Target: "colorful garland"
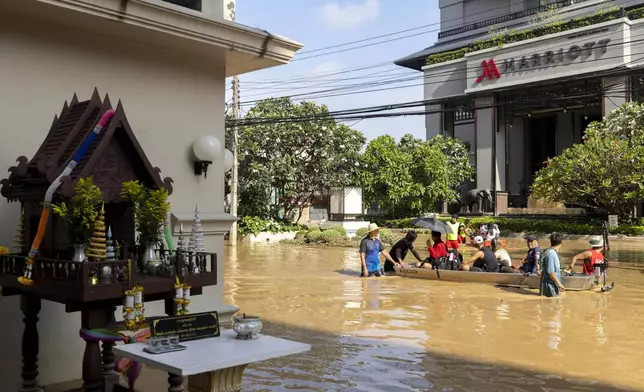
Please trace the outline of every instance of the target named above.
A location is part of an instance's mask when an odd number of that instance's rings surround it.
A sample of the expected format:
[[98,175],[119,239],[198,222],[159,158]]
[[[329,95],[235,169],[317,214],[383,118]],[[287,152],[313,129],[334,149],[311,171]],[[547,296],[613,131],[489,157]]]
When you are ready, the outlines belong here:
[[125,292],[123,311],[124,326],[131,331],[135,331],[141,328],[145,321],[144,312],[145,311],[143,299],[143,286],[137,285],[133,288]]
[[175,296],[174,300],[175,304],[175,315],[184,315],[189,313],[188,307],[190,303],[190,291],[191,287],[186,283],[180,283],[178,276],[176,278],[176,282],[174,286],[175,292]]

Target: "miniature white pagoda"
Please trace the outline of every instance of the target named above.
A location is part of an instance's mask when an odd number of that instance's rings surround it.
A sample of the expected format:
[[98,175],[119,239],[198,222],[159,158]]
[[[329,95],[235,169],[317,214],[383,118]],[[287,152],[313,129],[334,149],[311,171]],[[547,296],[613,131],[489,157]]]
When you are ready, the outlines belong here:
[[112,226],[108,226],[106,245],[106,254],[107,260],[114,260],[116,259],[115,254],[115,250],[113,242],[111,227]]

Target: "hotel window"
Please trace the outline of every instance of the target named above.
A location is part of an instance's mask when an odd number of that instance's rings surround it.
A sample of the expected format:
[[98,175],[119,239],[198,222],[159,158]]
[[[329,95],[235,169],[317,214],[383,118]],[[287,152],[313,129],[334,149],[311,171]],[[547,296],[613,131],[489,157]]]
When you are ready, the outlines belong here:
[[640,76],[636,75],[637,76],[632,76],[630,81],[631,87],[631,101],[640,103],[644,102],[644,76]]
[[445,136],[454,137],[455,113],[450,106],[444,104],[444,110],[442,115],[443,121],[443,130],[442,134]]
[[194,10],[198,11],[202,11],[202,0],[162,0],[162,1],[180,6]]

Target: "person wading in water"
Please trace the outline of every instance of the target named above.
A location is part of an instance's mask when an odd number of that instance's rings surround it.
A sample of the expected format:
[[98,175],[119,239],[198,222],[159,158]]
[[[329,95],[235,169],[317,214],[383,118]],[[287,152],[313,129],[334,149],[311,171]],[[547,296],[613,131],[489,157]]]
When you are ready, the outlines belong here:
[[[409,250],[419,262],[422,262],[423,260],[419,253],[414,247],[414,242],[417,238],[417,233],[412,230],[407,233],[405,237],[400,240],[393,246],[389,252],[390,256],[392,256],[395,262],[399,267],[403,267],[403,262]],[[394,263],[390,262],[389,260],[385,260],[384,269],[384,273],[395,273],[395,267]]]
[[590,249],[574,256],[565,272],[569,273],[573,272],[573,269],[577,261],[583,261],[583,273],[586,275],[598,275],[599,269],[595,267],[604,264],[604,256],[603,251],[604,241],[601,236],[595,236],[589,239]]
[[371,223],[368,228],[369,232],[367,236],[361,241],[360,248],[361,272],[362,276],[367,277],[375,276],[378,277],[382,276],[379,256],[382,252],[386,259],[393,263],[394,261],[389,254],[383,247],[378,237],[379,233],[379,228],[375,223]]
[[451,221],[447,222],[447,226],[449,226],[452,232],[446,234],[446,245],[448,249],[459,249],[459,235],[461,224],[457,220],[459,216],[455,214],[451,216]]
[[563,243],[563,238],[561,234],[557,233],[552,233],[550,237],[550,242],[551,246],[542,253],[539,261],[541,273],[540,292],[540,296],[553,297],[559,296],[560,292],[566,291],[561,281],[560,266],[559,251]]

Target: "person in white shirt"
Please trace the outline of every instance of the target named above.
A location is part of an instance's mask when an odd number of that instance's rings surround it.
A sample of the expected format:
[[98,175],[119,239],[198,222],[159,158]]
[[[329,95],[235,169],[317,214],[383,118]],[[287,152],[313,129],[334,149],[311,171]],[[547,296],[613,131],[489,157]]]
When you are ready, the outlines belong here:
[[513,273],[517,272],[512,268],[512,263],[511,258],[508,252],[504,248],[503,242],[499,238],[495,238],[497,239],[492,240],[492,249],[499,263],[500,272]]

